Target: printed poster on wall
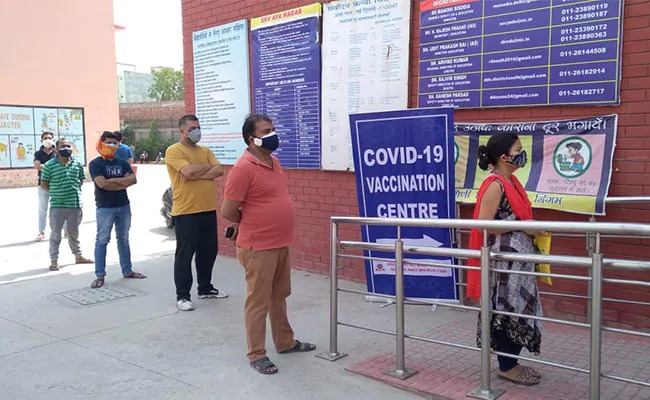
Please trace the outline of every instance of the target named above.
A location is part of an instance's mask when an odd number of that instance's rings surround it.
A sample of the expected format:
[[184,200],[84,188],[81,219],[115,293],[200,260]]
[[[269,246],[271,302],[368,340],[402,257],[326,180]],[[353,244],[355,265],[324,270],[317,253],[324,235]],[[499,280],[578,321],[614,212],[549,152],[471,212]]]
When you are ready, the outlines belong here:
[[85,165],[86,163],[86,157],[84,143],[84,137],[76,135],[68,135],[64,136],[71,142],[73,156],[80,162]]
[[246,147],[241,135],[241,128],[246,117],[250,112],[249,73],[248,26],[245,19],[223,25],[193,32],[193,45],[195,105],[196,114],[199,119],[202,133],[201,144],[211,149],[222,164],[234,164]]
[[55,134],[55,139],[65,136],[72,141],[74,154],[85,165],[85,149],[83,108],[66,108],[19,106],[0,106],[0,168],[33,168],[34,154],[41,146],[41,132],[50,131]]
[[9,136],[4,135],[0,135],[0,168],[10,168],[11,166],[10,157]]
[[[453,132],[453,109],[418,109],[350,115],[351,132],[360,216],[367,217],[431,219],[455,219]],[[404,273],[405,296],[418,298],[458,300],[456,270],[445,266],[455,262],[452,258],[405,254]],[[402,227],[401,238],[406,246],[431,247],[452,247],[452,233],[450,229],[438,228]],[[395,295],[395,263],[388,261],[366,260],[366,271],[368,292]],[[364,242],[394,245],[398,233],[394,226],[362,226],[362,235]],[[394,258],[394,253],[367,251],[366,256],[381,258]],[[418,263],[425,261],[439,264],[435,266]]]
[[420,26],[419,107],[455,106],[460,107],[489,107],[587,104],[594,105],[615,105],[620,103],[620,80],[621,76],[623,0],[573,1],[541,0],[521,1],[471,0],[420,0],[421,17]]
[[7,106],[0,106],[0,168],[28,168],[33,166],[33,158],[35,141],[34,126],[33,108],[29,107]]
[[33,167],[35,148],[35,142],[36,138],[35,135],[17,135],[9,137],[10,145],[10,160],[12,168],[28,168]]
[[515,173],[526,189],[533,207],[585,214],[603,215],[612,172],[612,162],[616,139],[618,114],[573,120],[494,124],[496,123],[457,123],[455,129],[456,201],[474,203],[481,183],[489,172],[480,170],[477,165],[477,150],[479,145],[486,144],[490,136],[499,132],[513,132],[519,136],[523,146],[529,156],[529,161],[526,167],[519,170]]
[[411,2],[400,0],[361,0],[347,1],[324,3],[323,24],[322,143],[322,168],[328,170],[350,170],[354,168],[350,140],[349,114],[404,109],[408,107],[410,22]]
[[44,132],[52,132],[55,138],[59,137],[58,136],[58,110],[55,108],[34,108],[34,115],[35,123],[36,127],[35,132],[40,135]]
[[58,137],[79,136],[84,136],[83,109],[58,109]]
[[29,107],[9,106],[0,106],[0,135],[34,135],[34,115],[33,108]]
[[320,93],[321,55],[319,34],[320,28],[321,4],[313,4],[308,6],[292,9],[251,20],[252,40],[252,58],[254,109],[256,113],[266,114],[272,119],[280,140],[280,146],[275,153],[285,168],[320,169],[321,158],[320,147]]

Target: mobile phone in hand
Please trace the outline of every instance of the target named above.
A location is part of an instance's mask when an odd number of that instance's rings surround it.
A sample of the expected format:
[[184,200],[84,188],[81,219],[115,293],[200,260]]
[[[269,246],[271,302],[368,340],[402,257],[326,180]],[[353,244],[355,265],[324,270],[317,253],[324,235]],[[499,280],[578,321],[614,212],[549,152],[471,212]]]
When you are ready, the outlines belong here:
[[235,230],[233,226],[230,226],[225,229],[224,237],[227,239],[232,239],[234,235],[235,231]]

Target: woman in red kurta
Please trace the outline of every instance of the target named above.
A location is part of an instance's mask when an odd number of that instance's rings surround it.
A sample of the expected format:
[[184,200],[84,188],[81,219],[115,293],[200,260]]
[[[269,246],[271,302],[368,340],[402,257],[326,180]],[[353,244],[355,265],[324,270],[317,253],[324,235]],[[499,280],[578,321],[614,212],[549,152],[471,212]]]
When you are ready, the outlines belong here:
[[[513,173],[527,164],[527,156],[517,135],[512,133],[499,133],[490,137],[487,145],[478,146],[478,164],[483,171],[489,168],[493,171],[483,182],[479,191],[474,215],[474,219],[519,220],[531,220],[533,217],[531,205],[525,190]],[[493,310],[536,316],[542,316],[542,311],[536,277],[528,275],[501,273],[497,273],[491,281],[491,304]],[[541,341],[541,321],[532,319],[493,314],[491,322],[491,347],[500,352],[518,355],[525,346],[531,353],[539,353]],[[536,252],[533,240],[534,232],[495,230],[488,230],[487,244],[494,252],[515,252],[532,254]],[[515,358],[498,356],[500,377],[524,385],[533,385],[539,383],[541,376],[539,372],[529,367],[519,365]],[[493,261],[492,266],[496,269],[532,272],[536,271],[534,263]],[[480,271],[468,271],[468,297],[476,299],[480,298]],[[483,244],[483,230],[472,230],[470,236],[470,249],[480,249]],[[480,315],[477,336],[477,343],[480,348]],[[469,265],[480,266],[480,260],[472,259]]]

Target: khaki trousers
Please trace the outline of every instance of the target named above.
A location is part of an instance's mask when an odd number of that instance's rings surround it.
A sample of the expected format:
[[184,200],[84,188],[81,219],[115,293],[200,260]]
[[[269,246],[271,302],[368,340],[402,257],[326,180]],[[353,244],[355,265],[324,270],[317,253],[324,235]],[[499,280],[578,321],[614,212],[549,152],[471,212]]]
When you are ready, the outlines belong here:
[[288,320],[286,299],[291,293],[291,273],[289,251],[289,247],[267,250],[248,250],[237,247],[237,256],[244,270],[247,287],[247,295],[245,303],[245,320],[248,349],[248,358],[251,363],[266,356],[266,321],[268,313],[275,347],[278,353],[292,348],[295,344],[294,333]]

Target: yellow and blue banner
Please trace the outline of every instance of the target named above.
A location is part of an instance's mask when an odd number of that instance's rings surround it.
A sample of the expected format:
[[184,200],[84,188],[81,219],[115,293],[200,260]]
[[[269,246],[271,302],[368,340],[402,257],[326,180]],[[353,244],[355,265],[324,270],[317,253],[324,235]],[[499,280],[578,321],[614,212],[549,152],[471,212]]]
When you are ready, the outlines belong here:
[[482,181],[490,172],[480,170],[477,165],[477,150],[479,145],[487,143],[489,137],[500,132],[512,132],[518,134],[523,146],[529,156],[529,163],[515,173],[526,189],[533,207],[551,209],[582,214],[605,215],[605,201],[609,187],[612,170],[612,162],[616,139],[618,115],[607,115],[597,117],[573,120],[509,123],[456,123],[455,131],[454,155],[456,179],[456,201],[463,203],[474,203]]

